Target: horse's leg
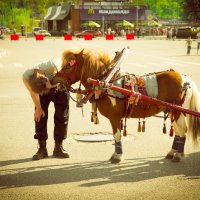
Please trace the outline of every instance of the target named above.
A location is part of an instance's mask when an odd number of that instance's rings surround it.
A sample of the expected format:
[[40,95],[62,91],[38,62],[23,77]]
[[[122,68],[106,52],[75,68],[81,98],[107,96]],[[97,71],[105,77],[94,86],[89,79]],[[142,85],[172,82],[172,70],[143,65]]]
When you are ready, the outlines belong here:
[[115,142],[115,151],[109,160],[112,162],[110,163],[117,163],[121,162],[124,158],[123,157],[123,152],[121,138],[121,130],[120,119],[115,119],[113,120],[114,119],[110,120],[110,122],[112,126]]
[[173,140],[172,148],[166,156],[166,159],[172,159],[173,162],[179,162],[184,153],[184,149],[185,141],[186,139],[185,134],[187,131],[187,127],[184,115],[181,113],[178,119],[179,120],[174,121],[173,124],[174,129],[175,133],[174,142]]

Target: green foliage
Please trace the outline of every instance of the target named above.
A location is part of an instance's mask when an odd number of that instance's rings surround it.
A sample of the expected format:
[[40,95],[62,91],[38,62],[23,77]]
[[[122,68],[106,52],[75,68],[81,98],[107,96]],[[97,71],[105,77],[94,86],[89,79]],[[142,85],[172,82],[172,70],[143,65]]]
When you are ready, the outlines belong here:
[[[27,24],[28,30],[31,30],[31,28],[34,24],[34,21],[37,20],[43,19],[46,14],[49,7],[56,4],[63,2],[67,2],[67,0],[0,0],[0,25],[6,26],[12,29],[12,21],[14,21],[15,28],[20,29],[21,24]],[[181,19],[200,20],[200,0],[161,0],[132,0],[131,5],[147,5],[154,14],[160,19]],[[79,0],[68,0],[68,2],[79,3]]]
[[198,0],[185,0],[185,5],[184,7],[186,11],[186,18],[191,21],[200,21],[200,1]]

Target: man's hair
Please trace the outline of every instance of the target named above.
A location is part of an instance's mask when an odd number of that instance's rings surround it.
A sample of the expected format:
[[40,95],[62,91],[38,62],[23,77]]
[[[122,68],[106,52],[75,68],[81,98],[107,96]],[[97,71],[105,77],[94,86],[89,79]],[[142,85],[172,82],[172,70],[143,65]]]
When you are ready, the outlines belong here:
[[38,72],[38,70],[35,70],[33,74],[33,75],[30,76],[29,80],[29,84],[32,90],[36,93],[40,94],[46,89],[46,85],[47,79],[44,77],[39,75],[42,73]]

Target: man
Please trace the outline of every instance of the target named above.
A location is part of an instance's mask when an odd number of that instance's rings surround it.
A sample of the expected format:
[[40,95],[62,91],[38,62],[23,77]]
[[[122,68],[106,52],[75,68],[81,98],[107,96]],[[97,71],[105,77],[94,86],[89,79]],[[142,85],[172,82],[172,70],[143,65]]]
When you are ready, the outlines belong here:
[[186,41],[187,51],[187,55],[190,55],[190,53],[192,45],[192,40],[190,35]]
[[35,133],[34,138],[38,140],[39,146],[37,153],[33,156],[32,160],[39,160],[49,156],[46,147],[46,141],[48,138],[47,128],[48,110],[49,105],[51,101],[53,102],[55,107],[54,122],[54,133],[55,147],[53,153],[53,157],[64,158],[69,158],[69,154],[65,152],[62,146],[63,141],[67,136],[67,131],[69,115],[69,95],[68,91],[64,92],[60,91],[56,91],[51,83],[52,79],[58,71],[56,65],[51,61],[47,61],[37,65],[33,69],[29,69],[24,72],[23,77],[23,81],[26,87],[29,92],[35,106],[35,111],[34,115],[35,123]]
[[197,55],[200,47],[200,32],[198,32],[197,35]]

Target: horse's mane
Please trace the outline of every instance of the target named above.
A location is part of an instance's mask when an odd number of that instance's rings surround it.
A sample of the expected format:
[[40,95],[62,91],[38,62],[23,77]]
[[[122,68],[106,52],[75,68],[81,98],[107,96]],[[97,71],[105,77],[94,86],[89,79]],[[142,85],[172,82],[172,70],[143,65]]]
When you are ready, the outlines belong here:
[[76,59],[78,68],[73,72],[76,74],[71,74],[70,76],[80,77],[82,83],[86,88],[87,83],[87,79],[90,78],[98,79],[103,77],[106,72],[108,71],[108,67],[110,66],[110,60],[109,55],[100,51],[84,48],[85,49],[73,50],[71,49],[63,52],[62,57],[62,63],[61,68],[68,74],[70,70],[69,61],[71,59]]
[[100,51],[85,49],[83,53],[83,57],[84,61],[83,66],[83,75],[85,75],[87,77],[98,78],[102,76],[106,73],[108,66],[109,68],[110,63],[110,59],[108,55]]

